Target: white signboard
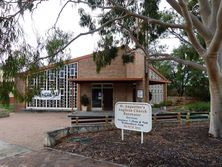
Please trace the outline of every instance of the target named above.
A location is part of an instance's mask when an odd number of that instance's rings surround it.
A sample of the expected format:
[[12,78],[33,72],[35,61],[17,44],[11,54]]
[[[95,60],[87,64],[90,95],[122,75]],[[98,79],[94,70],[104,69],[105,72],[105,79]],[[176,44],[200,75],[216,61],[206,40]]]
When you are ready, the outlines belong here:
[[147,103],[133,102],[117,102],[115,106],[115,126],[118,128],[128,130],[144,132],[148,132],[151,131],[152,127],[152,112],[151,105]]
[[34,99],[43,100],[60,100],[61,98],[61,96],[58,90],[53,90],[55,91],[49,90],[41,90],[40,95],[39,96],[35,96],[33,97]]
[[137,97],[139,98],[143,98],[143,90],[137,90]]

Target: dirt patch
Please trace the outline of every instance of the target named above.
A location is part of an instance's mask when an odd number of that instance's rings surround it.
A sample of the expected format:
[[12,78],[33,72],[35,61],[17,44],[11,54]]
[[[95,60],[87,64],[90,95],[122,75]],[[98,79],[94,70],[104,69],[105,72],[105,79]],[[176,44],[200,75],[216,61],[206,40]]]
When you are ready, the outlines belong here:
[[139,166],[143,167],[152,166],[168,166],[172,167],[185,166],[222,166],[222,140],[209,137],[208,134],[208,124],[202,124],[200,125],[193,125],[189,128],[185,127],[164,127],[153,128],[152,132],[144,134],[144,144],[140,144],[140,133],[131,132],[127,131],[125,134],[125,140],[121,142],[121,131],[117,130],[93,133],[85,133],[71,136],[62,140],[55,148],[65,151],[81,154],[96,159],[110,161],[121,164],[138,167]]

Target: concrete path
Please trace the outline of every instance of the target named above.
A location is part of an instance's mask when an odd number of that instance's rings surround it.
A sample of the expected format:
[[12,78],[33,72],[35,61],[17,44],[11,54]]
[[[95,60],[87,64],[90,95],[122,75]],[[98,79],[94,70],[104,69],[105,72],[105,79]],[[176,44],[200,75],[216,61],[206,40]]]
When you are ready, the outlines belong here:
[[0,141],[0,160],[5,158],[10,157],[21,154],[26,153],[28,153],[32,151],[26,148],[11,144],[10,144]]
[[115,164],[107,162],[94,160],[93,159],[77,155],[73,155],[71,154],[58,151],[51,150],[45,149],[43,149],[39,151],[34,151],[30,153],[26,154],[21,154],[13,157],[7,158],[0,160],[0,167],[51,167],[121,167],[122,165]]
[[42,148],[43,148],[44,133],[51,130],[59,128],[64,127],[70,126],[70,119],[67,117],[68,113],[54,113],[50,112],[44,113],[24,112],[20,112],[18,113],[12,113],[9,117],[0,119],[0,140],[4,141],[11,144],[14,144],[28,148],[32,150],[38,150]]
[[63,152],[45,148],[43,148],[44,133],[48,131],[53,130],[58,128],[70,126],[70,119],[67,117],[68,113],[35,113],[21,112],[12,114],[7,118],[1,118],[0,121],[0,167],[55,167],[53,166],[60,167],[117,167],[123,165],[114,164],[109,162],[93,160],[93,159],[78,155]]

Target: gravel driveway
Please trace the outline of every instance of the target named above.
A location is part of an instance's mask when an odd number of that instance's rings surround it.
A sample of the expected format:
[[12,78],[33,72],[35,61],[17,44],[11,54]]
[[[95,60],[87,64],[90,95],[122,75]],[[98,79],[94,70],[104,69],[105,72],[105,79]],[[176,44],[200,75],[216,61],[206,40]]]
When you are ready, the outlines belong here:
[[68,113],[67,112],[57,113],[49,112],[45,113],[23,112],[16,112],[18,113],[13,113],[7,118],[1,118],[0,121],[0,140],[4,141],[8,143],[19,145],[28,148],[32,150],[38,150],[42,148],[43,148],[44,133],[51,130],[63,127],[66,127],[70,125],[70,121],[68,117],[67,118]]

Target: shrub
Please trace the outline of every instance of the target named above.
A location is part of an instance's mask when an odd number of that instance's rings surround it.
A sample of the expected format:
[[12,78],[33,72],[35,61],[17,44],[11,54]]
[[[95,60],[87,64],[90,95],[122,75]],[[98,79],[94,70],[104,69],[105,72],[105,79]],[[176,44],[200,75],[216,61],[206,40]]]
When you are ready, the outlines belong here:
[[12,104],[8,105],[2,104],[0,104],[0,110],[7,112],[13,112],[14,110],[14,105]]
[[87,96],[87,95],[84,94],[83,97],[82,95],[80,101],[83,106],[88,106],[89,104],[89,100]]
[[173,104],[174,103],[170,100],[166,100],[168,101],[164,101],[158,104],[154,104],[153,107],[154,108],[159,108],[165,106],[172,106]]
[[173,105],[173,101],[171,100],[166,100],[168,101],[163,101],[163,106],[172,106]]
[[153,106],[151,107],[156,108],[160,108],[162,106],[159,104],[153,104]]
[[206,111],[210,112],[210,103],[208,102],[197,102],[195,103],[187,104],[184,108],[188,110],[193,111],[199,112]]

